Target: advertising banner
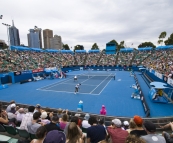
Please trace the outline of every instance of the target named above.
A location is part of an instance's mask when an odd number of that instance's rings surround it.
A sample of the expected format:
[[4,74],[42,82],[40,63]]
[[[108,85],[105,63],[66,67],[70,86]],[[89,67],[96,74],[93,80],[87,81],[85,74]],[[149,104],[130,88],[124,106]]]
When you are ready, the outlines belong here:
[[32,70],[32,74],[33,73],[43,72],[45,70],[42,68],[38,68],[40,69],[36,69]]
[[22,74],[21,73],[20,71],[15,71],[14,74],[14,76],[18,76]]

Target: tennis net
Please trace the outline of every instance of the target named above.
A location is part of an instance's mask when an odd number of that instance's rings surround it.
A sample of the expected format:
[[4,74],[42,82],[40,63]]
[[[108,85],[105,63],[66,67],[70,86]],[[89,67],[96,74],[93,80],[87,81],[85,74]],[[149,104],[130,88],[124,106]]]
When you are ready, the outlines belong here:
[[106,80],[115,79],[115,74],[103,75],[95,75],[87,74],[73,75],[70,74],[69,76],[67,73],[67,77],[73,78],[73,77],[77,76],[77,79],[86,79],[99,80]]

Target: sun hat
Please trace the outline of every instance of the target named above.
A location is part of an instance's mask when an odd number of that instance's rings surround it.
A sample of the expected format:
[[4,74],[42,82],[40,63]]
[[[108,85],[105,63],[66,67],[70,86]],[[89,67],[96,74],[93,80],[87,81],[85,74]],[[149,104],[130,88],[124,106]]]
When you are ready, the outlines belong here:
[[15,103],[11,104],[11,108],[15,108],[17,106],[14,104]]
[[129,126],[129,122],[128,121],[124,121],[123,124],[125,126]]
[[47,116],[47,112],[42,112],[41,117],[43,119],[45,119]]

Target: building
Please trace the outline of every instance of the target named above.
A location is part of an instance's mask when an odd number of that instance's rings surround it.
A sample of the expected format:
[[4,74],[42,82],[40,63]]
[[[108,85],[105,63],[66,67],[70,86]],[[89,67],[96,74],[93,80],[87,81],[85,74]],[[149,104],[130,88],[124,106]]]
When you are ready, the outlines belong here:
[[13,26],[9,27],[9,35],[10,41],[10,45],[17,46],[21,45],[20,44],[19,31],[14,25],[14,21],[12,19],[12,25]]
[[28,42],[28,47],[31,47],[40,48],[39,34],[37,31],[36,33],[34,29],[30,29],[29,32],[31,33],[27,34]]
[[28,47],[42,48],[42,41],[41,32],[41,28],[37,28],[36,25],[34,29],[30,29],[29,32],[31,33],[27,34],[28,42]]
[[36,25],[34,29],[36,33],[37,31],[39,34],[39,40],[40,48],[44,48],[42,46],[42,31],[41,33],[42,29],[37,27]]
[[45,29],[44,31],[43,29],[43,33],[44,45],[45,50],[46,49],[50,49],[51,48],[50,43],[50,38],[53,38],[53,31],[49,29]]
[[51,49],[55,49],[60,50],[62,49],[62,41],[61,36],[56,35],[55,34],[53,38],[50,38],[50,43]]

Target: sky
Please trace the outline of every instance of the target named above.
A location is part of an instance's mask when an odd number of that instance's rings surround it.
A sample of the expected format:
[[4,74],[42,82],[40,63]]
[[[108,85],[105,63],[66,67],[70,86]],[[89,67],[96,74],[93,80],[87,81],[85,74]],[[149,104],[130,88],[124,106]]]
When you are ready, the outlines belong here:
[[[14,24],[19,30],[21,44],[28,45],[27,36],[28,30],[33,28],[36,26],[42,29],[49,29],[53,30],[53,33],[62,37],[62,43],[70,45],[68,46],[73,48],[76,45],[83,45],[86,50],[90,50],[93,44],[97,42],[97,44],[101,50],[105,48],[108,42],[114,39],[119,43],[122,41],[125,41],[125,46],[128,47],[137,48],[140,43],[145,42],[153,42],[156,46],[160,46],[156,43],[161,32],[166,31],[168,36],[164,39],[166,40],[173,31],[173,0],[0,0],[0,15],[3,15],[3,17],[0,21],[2,23],[12,24],[12,20],[14,20]],[[0,39],[4,40],[7,44],[7,30],[4,25],[0,24]]]

